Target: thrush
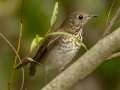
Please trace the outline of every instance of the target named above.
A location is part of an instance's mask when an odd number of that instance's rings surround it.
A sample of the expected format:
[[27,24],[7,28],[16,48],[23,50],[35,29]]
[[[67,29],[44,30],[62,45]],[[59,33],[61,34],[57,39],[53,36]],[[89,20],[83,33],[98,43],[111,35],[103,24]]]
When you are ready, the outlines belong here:
[[[33,58],[33,60],[42,64],[43,63],[47,69],[48,70],[54,71],[55,70],[59,71],[65,69],[66,66],[73,60],[74,60],[74,59],[76,55],[79,51],[81,47],[81,45],[76,42],[73,37],[65,35],[54,35],[56,36],[51,36],[45,39],[41,45],[40,46],[37,52]],[[54,30],[54,32],[65,32],[70,33],[70,34],[75,36],[81,39],[82,42],[83,35],[82,37],[83,29],[84,25],[93,17],[95,16],[91,15],[77,11],[76,11],[72,13],[64,20],[64,21],[58,29]],[[31,62],[29,70],[29,72],[31,76],[35,75],[37,63]]]

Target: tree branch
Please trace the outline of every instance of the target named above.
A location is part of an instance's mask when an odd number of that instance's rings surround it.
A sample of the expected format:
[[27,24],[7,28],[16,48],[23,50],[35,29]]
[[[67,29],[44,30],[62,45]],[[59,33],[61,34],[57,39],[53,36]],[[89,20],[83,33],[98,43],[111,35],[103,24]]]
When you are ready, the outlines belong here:
[[87,52],[80,58],[74,63],[59,75],[49,83],[43,88],[40,90],[69,90],[69,88],[80,80],[84,79],[86,77],[91,73],[99,66],[103,63],[104,63],[106,58],[108,57],[114,52],[120,48],[120,28],[119,28],[112,33],[101,40],[92,48]]

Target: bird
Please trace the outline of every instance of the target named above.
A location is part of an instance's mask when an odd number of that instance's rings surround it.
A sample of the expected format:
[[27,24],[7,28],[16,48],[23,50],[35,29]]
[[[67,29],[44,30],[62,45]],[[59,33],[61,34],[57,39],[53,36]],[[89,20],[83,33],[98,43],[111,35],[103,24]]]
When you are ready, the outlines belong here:
[[[57,35],[53,36],[46,38],[43,42],[39,47],[38,51],[37,52],[33,58],[33,60],[42,64],[42,63],[46,65],[45,67],[47,68],[46,73],[47,71],[48,70],[54,70],[52,71],[56,70],[59,71],[64,70],[67,65],[69,65],[72,60],[74,60],[75,57],[79,51],[81,47],[81,45],[76,42],[73,37],[72,37],[65,35]],[[86,14],[88,13],[84,13],[79,11],[75,11],[71,13],[70,13],[61,25],[60,27],[53,31],[54,32],[66,32],[77,37],[81,39],[82,42],[83,40],[83,35],[82,37],[83,32],[83,28],[86,24],[92,17],[96,17],[97,16]],[[30,76],[34,76],[36,72],[37,64],[37,63],[32,62],[30,63],[29,72]]]

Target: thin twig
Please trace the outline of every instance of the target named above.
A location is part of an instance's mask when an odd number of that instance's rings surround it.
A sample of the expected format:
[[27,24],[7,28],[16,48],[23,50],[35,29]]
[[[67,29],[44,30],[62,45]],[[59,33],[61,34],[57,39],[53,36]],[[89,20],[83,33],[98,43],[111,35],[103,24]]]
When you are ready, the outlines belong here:
[[112,59],[118,57],[120,57],[120,52],[118,52],[113,54],[109,57],[108,58],[107,60]]
[[110,15],[113,8],[116,0],[112,0],[112,4],[109,10],[108,11],[106,22],[106,25],[108,25],[110,20]]
[[[9,46],[16,55],[20,63],[22,63],[21,59],[16,50],[14,47],[6,37],[1,33],[0,32],[0,37],[4,38],[3,39]],[[22,81],[21,90],[23,89],[24,83],[24,68],[21,68],[22,72],[22,77],[23,77]]]
[[[22,33],[23,25],[24,24],[20,23],[20,31],[18,40],[17,51],[19,54],[21,43]],[[14,65],[15,67],[17,60],[17,56],[15,56]]]
[[103,32],[103,36],[105,36],[109,34],[112,30],[112,27],[117,19],[120,15],[120,7],[119,7],[112,19],[109,23],[108,27],[106,28],[104,34]]
[[[17,60],[17,56],[15,56],[15,57],[12,70],[9,83],[10,86],[9,87],[8,86],[9,90],[11,90],[10,87],[11,89],[10,85],[11,86],[13,78],[14,78],[15,71],[14,67],[16,66]],[[21,22],[20,23],[20,31],[18,39],[17,50],[16,52],[19,53],[21,44],[22,32],[23,26]],[[21,88],[23,88],[23,85],[21,85]],[[24,83],[23,80],[22,83]]]

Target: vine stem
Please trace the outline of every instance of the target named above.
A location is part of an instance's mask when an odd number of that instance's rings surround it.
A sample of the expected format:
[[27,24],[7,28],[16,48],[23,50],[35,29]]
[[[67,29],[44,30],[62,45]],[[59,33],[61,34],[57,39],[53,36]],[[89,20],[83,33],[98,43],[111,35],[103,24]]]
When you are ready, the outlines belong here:
[[115,22],[120,15],[120,7],[119,7],[116,12],[112,19],[109,23],[109,24],[105,30],[104,34],[103,32],[103,37],[109,34],[112,30],[112,28]]
[[[1,33],[0,32],[0,36],[9,46],[16,55],[16,58],[18,58],[19,62],[22,63],[21,59],[17,51],[19,51],[14,48],[14,47],[6,37]],[[24,86],[24,76],[25,76],[24,72],[24,68],[23,67],[21,68],[22,72],[22,82],[20,90],[22,90]],[[22,29],[22,24],[21,27]],[[18,44],[18,46],[19,46],[19,45]],[[19,50],[19,47],[18,48]],[[15,61],[16,63],[16,60]]]
[[108,25],[110,20],[110,15],[115,4],[115,0],[112,0],[112,2],[111,7],[110,7],[108,12],[106,21],[106,25]]

